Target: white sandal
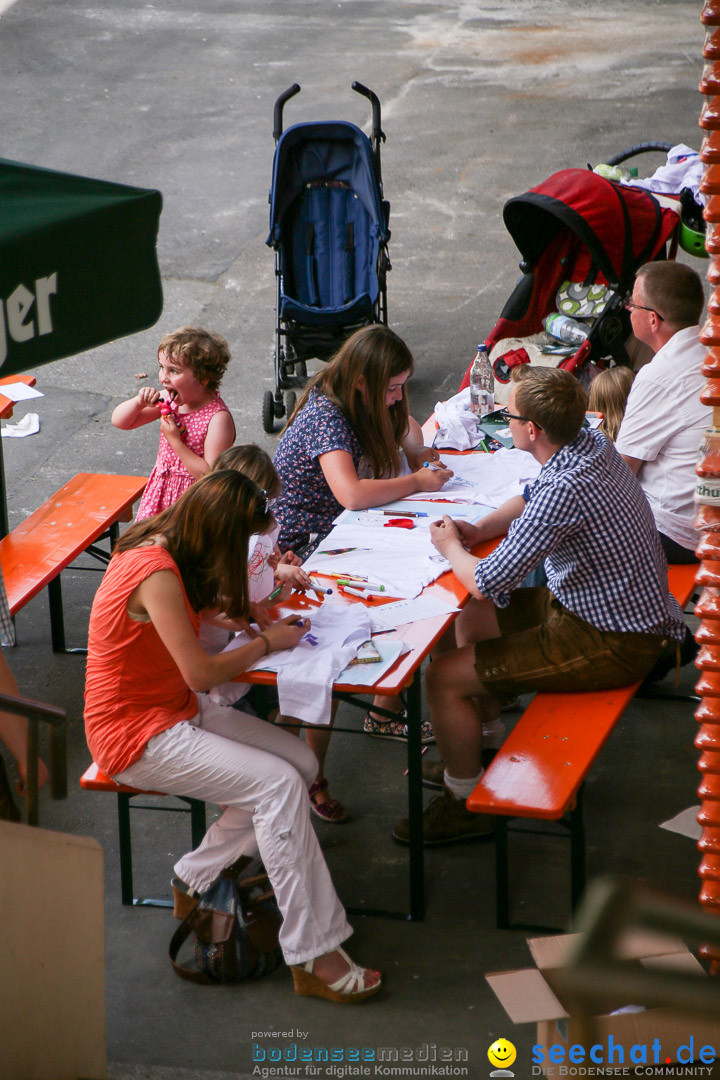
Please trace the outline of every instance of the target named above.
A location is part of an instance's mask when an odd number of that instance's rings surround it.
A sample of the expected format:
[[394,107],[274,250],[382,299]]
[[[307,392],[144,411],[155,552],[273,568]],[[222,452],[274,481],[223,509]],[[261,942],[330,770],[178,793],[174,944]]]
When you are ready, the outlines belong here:
[[313,972],[314,960],[309,960],[303,965],[291,965],[296,996],[314,996],[342,1003],[359,1003],[376,994],[381,989],[382,979],[372,986],[365,986],[365,969],[354,963],[342,948],[338,946],[337,951],[348,965],[349,970],[333,984],[327,984]]

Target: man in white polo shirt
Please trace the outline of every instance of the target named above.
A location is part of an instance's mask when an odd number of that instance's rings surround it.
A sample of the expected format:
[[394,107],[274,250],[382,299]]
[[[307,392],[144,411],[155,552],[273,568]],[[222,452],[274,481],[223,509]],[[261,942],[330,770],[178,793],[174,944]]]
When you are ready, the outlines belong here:
[[705,381],[700,370],[706,351],[699,341],[699,322],[704,303],[704,289],[699,275],[686,264],[670,261],[646,263],[637,273],[631,300],[626,302],[635,336],[654,350],[654,359],[637,373],[628,398],[626,410],[616,441],[616,448],[638,478],[651,507],[668,563],[686,563],[698,561],[694,551],[699,539],[694,526],[695,463],[703,431],[712,424],[712,408],[700,404],[699,395]]

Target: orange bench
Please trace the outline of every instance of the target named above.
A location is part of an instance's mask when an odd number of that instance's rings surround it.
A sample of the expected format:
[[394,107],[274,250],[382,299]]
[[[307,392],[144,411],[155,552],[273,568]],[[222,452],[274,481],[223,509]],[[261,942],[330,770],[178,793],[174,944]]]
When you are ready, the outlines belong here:
[[0,560],[10,611],[13,616],[44,588],[48,586],[52,645],[55,652],[84,652],[84,649],[66,650],[60,574],[84,551],[106,566],[111,553],[96,545],[107,538],[111,547],[119,535],[119,522],[131,520],[133,503],[140,497],[146,483],[145,477],[87,473],[79,473],[0,541]]
[[[172,907],[173,901],[134,897],[132,855],[132,842],[130,818],[130,810],[155,810],[169,812],[189,813],[191,820],[191,834],[193,850],[202,840],[206,829],[205,806],[204,801],[188,797],[170,796],[157,792],[145,791],[118,784],[100,770],[94,761],[80,779],[81,786],[87,790],[113,793],[117,795],[122,905]],[[182,806],[137,804],[130,801],[138,796],[177,799],[187,805]]]
[[[617,722],[640,687],[640,683],[618,689],[580,693],[537,693],[520,718],[467,801],[467,808],[475,812],[497,814],[496,853],[496,919],[498,928],[509,928],[509,885],[508,824],[511,819],[535,819],[557,823],[562,833],[571,837],[571,904],[574,909],[585,887],[585,841],[582,802],[583,784],[592,766]],[[684,610],[693,596],[697,564],[669,566],[669,588]],[[532,831],[516,827],[513,831]],[[551,831],[534,828],[533,832]]]

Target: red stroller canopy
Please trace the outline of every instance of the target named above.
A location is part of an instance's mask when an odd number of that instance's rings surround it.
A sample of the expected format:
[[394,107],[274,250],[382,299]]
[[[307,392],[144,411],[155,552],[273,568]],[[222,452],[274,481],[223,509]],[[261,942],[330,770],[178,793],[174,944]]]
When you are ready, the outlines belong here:
[[621,295],[630,290],[637,268],[658,255],[679,221],[679,211],[662,206],[650,192],[610,181],[586,169],[568,169],[555,173],[540,185],[506,203],[503,212],[504,221],[523,258],[523,277],[510,297],[487,340],[490,348],[501,338],[526,336],[541,331],[543,318],[554,309],[556,292],[564,280],[608,284]]

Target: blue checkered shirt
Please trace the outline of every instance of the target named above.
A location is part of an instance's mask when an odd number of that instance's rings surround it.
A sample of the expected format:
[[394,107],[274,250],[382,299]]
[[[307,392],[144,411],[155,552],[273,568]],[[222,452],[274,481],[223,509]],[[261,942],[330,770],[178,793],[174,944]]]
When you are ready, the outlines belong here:
[[480,592],[500,607],[508,606],[511,594],[532,570],[544,561],[550,591],[566,609],[600,630],[662,634],[681,641],[686,630],[681,610],[668,591],[667,566],[652,514],[639,482],[608,439],[598,431],[582,430],[574,441],[558,450],[542,469],[536,480],[524,490],[525,508],[495,552],[477,563],[475,577]]

